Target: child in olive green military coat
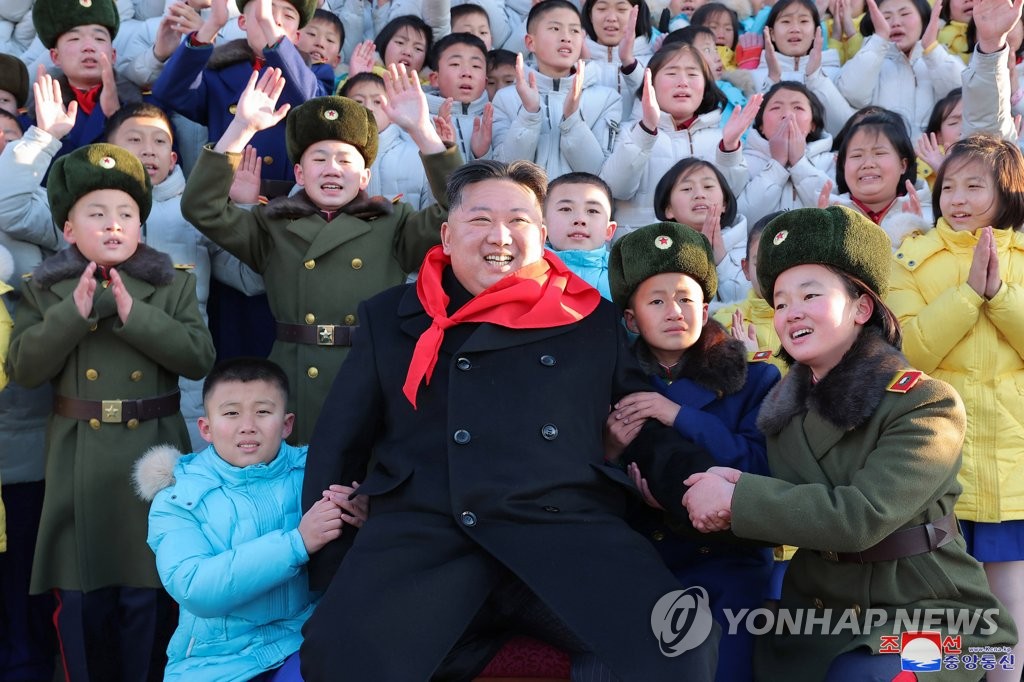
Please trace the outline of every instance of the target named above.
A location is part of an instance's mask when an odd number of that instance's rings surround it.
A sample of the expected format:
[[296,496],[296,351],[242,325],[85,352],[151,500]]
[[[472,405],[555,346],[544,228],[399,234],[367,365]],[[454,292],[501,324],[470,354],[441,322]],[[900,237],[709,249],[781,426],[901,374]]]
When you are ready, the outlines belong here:
[[[435,131],[415,72],[407,72],[404,65],[393,65],[386,77],[387,116],[415,140],[438,204],[417,212],[405,203],[391,203],[365,193],[378,144],[378,133],[372,112],[346,97],[315,97],[288,113],[288,104],[274,110],[285,83],[278,70],[269,70],[258,80],[254,74],[240,100],[234,119],[214,148],[204,150],[187,183],[182,200],[183,214],[196,228],[264,276],[271,309],[276,322],[276,340],[270,358],[284,368],[293,389],[287,410],[298,415],[290,443],[307,443],[333,379],[347,354],[357,323],[356,313],[359,302],[404,281],[407,273],[416,271],[426,251],[440,242],[440,225],[446,218],[445,183],[450,172],[462,164],[456,148],[447,148]],[[232,204],[228,196],[234,172],[248,141],[259,130],[274,125],[286,115],[287,147],[301,191],[247,211]]]
[[152,659],[159,661],[165,642],[158,641],[163,593],[152,555],[146,544],[148,507],[133,495],[131,480],[132,465],[147,448],[164,442],[185,449],[190,441],[179,407],[178,376],[201,379],[214,363],[214,345],[198,308],[194,275],[174,269],[169,257],[140,243],[141,230],[152,205],[151,182],[140,161],[128,151],[107,143],[87,146],[57,160],[51,168],[47,190],[53,216],[70,247],[44,260],[25,284],[16,314],[9,360],[13,380],[29,388],[50,381],[55,393],[54,411],[48,426],[44,501],[34,559],[31,592],[55,590],[59,606],[55,615],[64,668],[73,680],[146,679]]

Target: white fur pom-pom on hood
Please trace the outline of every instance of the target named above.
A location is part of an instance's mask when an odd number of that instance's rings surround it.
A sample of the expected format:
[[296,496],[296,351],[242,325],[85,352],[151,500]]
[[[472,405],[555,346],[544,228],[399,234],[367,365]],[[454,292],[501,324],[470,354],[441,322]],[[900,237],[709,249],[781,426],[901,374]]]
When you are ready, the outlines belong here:
[[151,447],[135,464],[133,468],[132,479],[135,492],[143,501],[151,502],[159,491],[175,483],[174,470],[178,460],[183,455],[178,449],[168,444]]
[[14,286],[14,283],[10,281],[14,273],[14,261],[11,252],[3,246],[0,246],[0,283],[7,283]]

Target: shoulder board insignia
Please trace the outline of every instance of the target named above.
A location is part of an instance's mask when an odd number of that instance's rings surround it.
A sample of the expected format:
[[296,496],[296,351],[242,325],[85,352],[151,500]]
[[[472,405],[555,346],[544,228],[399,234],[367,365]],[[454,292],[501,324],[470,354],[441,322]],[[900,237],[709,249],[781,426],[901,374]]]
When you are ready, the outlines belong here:
[[177,263],[173,264],[173,268],[177,270],[194,270],[195,266],[194,264],[185,264]]
[[887,385],[886,390],[890,392],[901,393],[907,393],[919,381],[923,374],[923,371],[913,370],[902,370],[895,375],[891,382]]
[[33,275],[34,274],[30,272],[21,275],[21,279],[24,281],[28,281],[32,279]]
[[399,193],[392,198],[391,201],[392,204],[397,204],[402,201],[403,197],[404,197],[404,193]]
[[773,352],[769,349],[754,351],[748,353],[748,362],[763,362],[769,360],[773,356]]
[[259,194],[257,203],[260,205],[265,205],[269,203],[269,199],[265,196],[264,195],[260,195]]

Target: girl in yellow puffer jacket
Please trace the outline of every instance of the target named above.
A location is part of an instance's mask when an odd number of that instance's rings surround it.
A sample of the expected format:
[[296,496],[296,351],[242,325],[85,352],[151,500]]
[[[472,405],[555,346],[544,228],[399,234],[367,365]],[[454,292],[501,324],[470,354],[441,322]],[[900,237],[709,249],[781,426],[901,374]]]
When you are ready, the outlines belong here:
[[[1024,234],[1019,230],[1024,220],[1024,157],[1013,143],[977,134],[952,145],[936,179],[933,206],[937,219],[936,228],[922,235],[908,237],[896,252],[889,303],[904,328],[904,354],[914,366],[955,386],[967,407],[968,424],[959,480],[965,488],[956,509],[971,553],[984,564],[992,591],[1007,607],[1020,630],[1024,625],[1024,419],[1019,406],[1024,393]],[[1019,680],[1020,670],[997,670],[988,672],[988,680]],[[1024,645],[1013,649],[1018,667],[1024,658]]]

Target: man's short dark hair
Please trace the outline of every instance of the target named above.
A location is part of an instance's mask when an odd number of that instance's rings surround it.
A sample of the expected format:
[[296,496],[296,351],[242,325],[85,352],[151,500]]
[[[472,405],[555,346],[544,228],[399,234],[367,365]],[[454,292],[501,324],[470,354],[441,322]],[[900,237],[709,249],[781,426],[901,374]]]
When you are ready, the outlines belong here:
[[211,392],[220,384],[230,382],[236,382],[247,383],[255,381],[265,381],[276,386],[281,392],[286,402],[289,396],[289,385],[287,376],[281,367],[273,361],[257,357],[240,357],[221,362],[213,368],[204,381],[202,396],[204,403]]
[[465,189],[474,184],[489,180],[507,180],[523,186],[536,196],[539,206],[543,206],[546,197],[547,175],[544,169],[536,164],[523,160],[516,160],[508,163],[494,160],[473,160],[450,173],[446,190],[449,211],[455,210],[461,203]]
[[362,83],[373,83],[381,88],[385,87],[383,78],[377,74],[370,72],[363,72],[350,77],[344,82],[339,90],[339,95],[345,97],[349,97],[349,92],[356,86]]
[[137,102],[121,106],[114,114],[107,119],[104,129],[104,140],[108,142],[128,119],[139,117],[160,119],[166,123],[171,135],[172,143],[175,137],[174,127],[168,113],[163,109],[153,104],[145,102]]
[[526,25],[528,34],[532,34],[535,22],[548,13],[558,9],[565,9],[574,12],[580,20],[582,25],[582,16],[579,9],[573,4],[567,0],[543,0],[533,6],[528,15]]
[[451,33],[435,43],[428,56],[427,65],[434,72],[438,71],[439,65],[444,52],[449,48],[455,45],[466,45],[474,48],[479,49],[485,62],[485,71],[488,54],[486,46],[479,37],[469,33],[459,32],[455,33]]

